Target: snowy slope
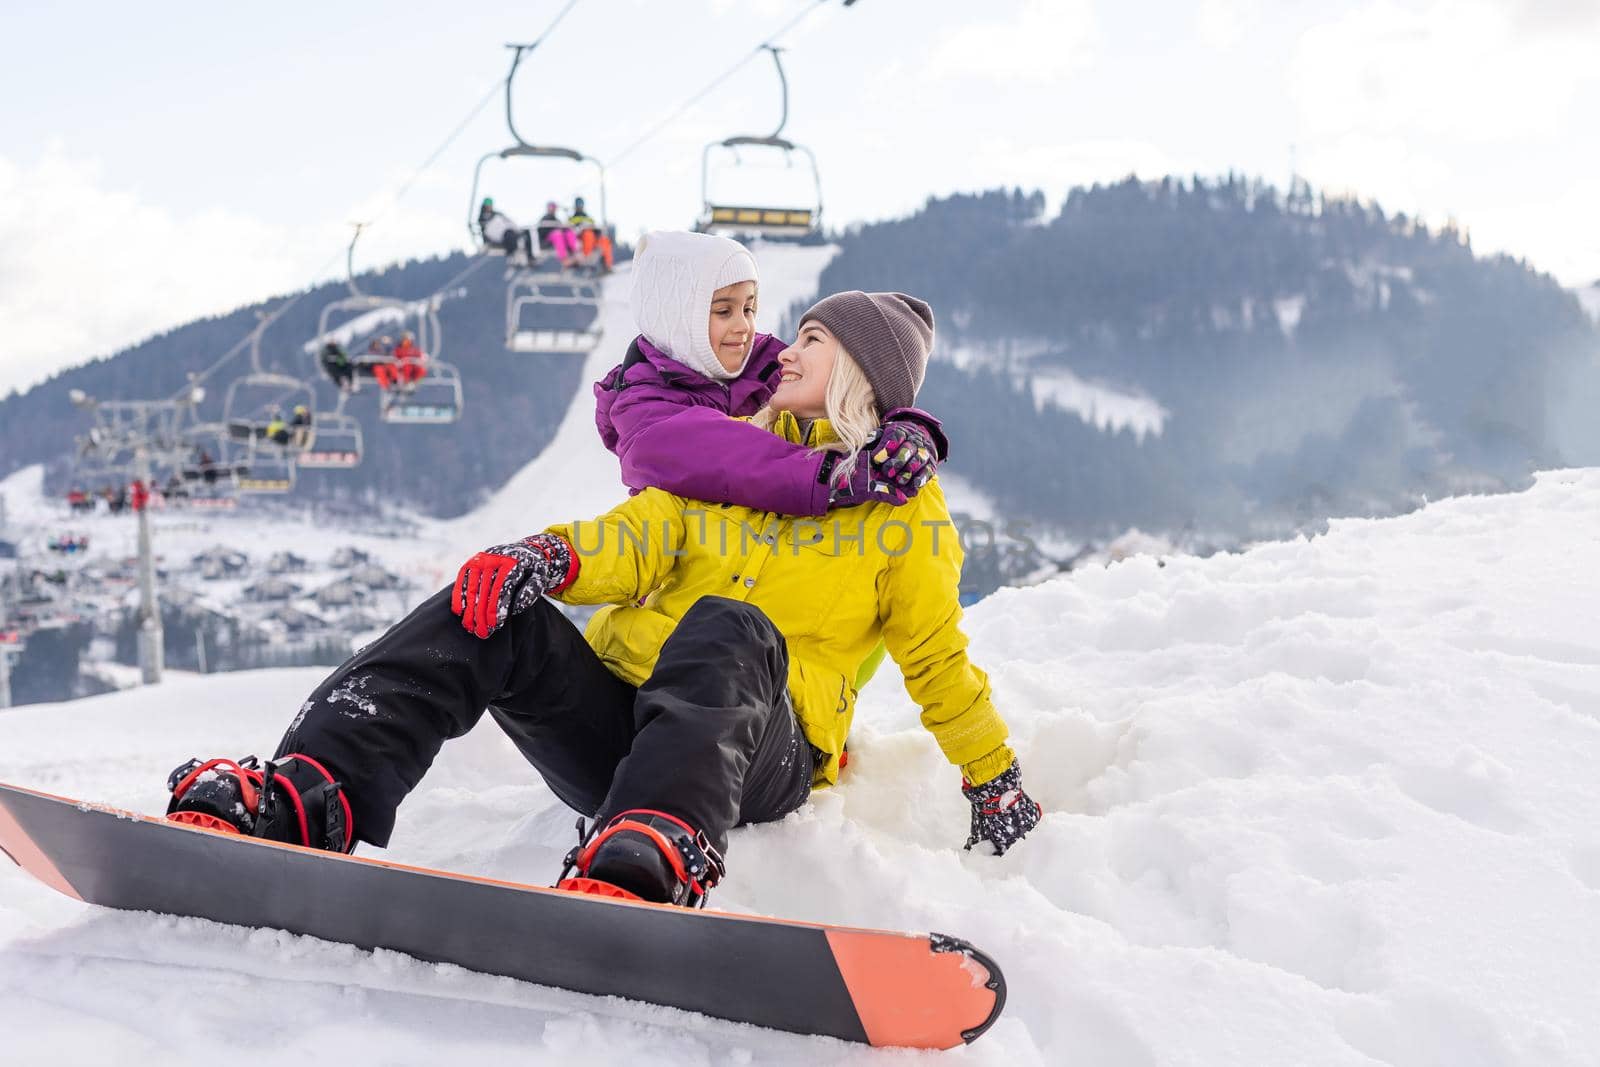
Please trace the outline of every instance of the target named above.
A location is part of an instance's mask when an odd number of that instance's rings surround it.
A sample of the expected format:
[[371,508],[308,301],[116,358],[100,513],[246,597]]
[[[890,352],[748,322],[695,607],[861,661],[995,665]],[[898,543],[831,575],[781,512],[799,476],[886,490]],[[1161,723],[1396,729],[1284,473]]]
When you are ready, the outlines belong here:
[[[961,852],[967,807],[905,694],[881,678],[864,694],[847,779],[782,824],[734,832],[722,908],[957,933],[990,950],[1006,969],[1012,995],[1002,1021],[974,1047],[943,1056],[882,1053],[559,992],[289,936],[87,908],[0,868],[0,1061],[153,1063],[264,1038],[278,1060],[307,1053],[344,1062],[733,1063],[1215,1064],[1594,1065],[1600,1043],[1600,801],[1600,639],[1592,621],[1600,554],[1600,470],[1545,473],[1525,494],[1455,498],[1398,519],[1336,521],[1326,536],[1209,558],[1136,559],[987,598],[966,619],[975,660],[989,670],[1046,822],[1004,859]],[[267,750],[320,672],[301,670],[176,679],[158,688],[0,714],[0,779],[152,811],[160,809],[165,772],[188,755]],[[490,725],[453,744],[403,810],[390,858],[548,883],[571,839],[571,818]]]

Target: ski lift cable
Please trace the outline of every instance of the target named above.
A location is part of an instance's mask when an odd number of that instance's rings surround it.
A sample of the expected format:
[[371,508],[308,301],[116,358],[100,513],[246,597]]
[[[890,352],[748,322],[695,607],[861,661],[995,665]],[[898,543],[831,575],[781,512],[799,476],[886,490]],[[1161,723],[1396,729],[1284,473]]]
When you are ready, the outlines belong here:
[[831,0],[816,0],[811,5],[767,36],[725,71],[606,162],[605,166],[608,171],[640,147],[652,139],[736,73],[753,58],[773,47],[776,40],[827,4]]
[[[173,394],[169,399],[178,400],[192,394],[195,389],[237,356],[251,349],[258,330],[262,330],[284,314],[313,291],[315,286],[310,286],[286,300],[265,317],[264,323],[259,323],[209,367],[200,372],[191,374],[185,386]],[[324,273],[343,255],[342,251],[331,255],[314,273],[315,277]]]
[[[605,167],[614,166],[656,136],[755,57],[771,46],[774,41],[809,17],[830,0],[816,0],[810,6],[772,32],[728,69],[615,155]],[[385,216],[509,83],[508,77],[497,80],[461,121],[396,191],[384,208],[364,225],[371,226]],[[174,399],[184,396],[249,347],[250,337],[248,333],[212,365],[192,377],[187,385],[172,395]],[[528,48],[537,46],[559,25],[581,0],[569,0]],[[308,287],[272,313],[272,319],[278,318],[312,290]],[[344,252],[336,252],[313,273],[313,277],[322,275]]]
[[[506,79],[498,79],[449,134],[414,171],[389,199],[389,203],[364,225],[370,227],[390,212],[398,201],[404,196],[477,117],[488,104],[496,98],[506,83]],[[173,394],[173,400],[182,397],[248,348],[251,339],[248,333],[212,365],[192,377],[185,387]],[[535,46],[546,38],[582,0],[569,0],[534,41]],[[275,320],[311,291],[309,287],[271,313]],[[313,272],[313,277],[322,276],[342,253],[335,253]]]
[[[371,226],[386,215],[406,194],[502,90],[509,91],[510,77],[498,79],[466,116],[398,188],[389,201],[366,225]],[[582,0],[568,0],[564,6],[530,45],[516,46],[528,51],[538,47]]]

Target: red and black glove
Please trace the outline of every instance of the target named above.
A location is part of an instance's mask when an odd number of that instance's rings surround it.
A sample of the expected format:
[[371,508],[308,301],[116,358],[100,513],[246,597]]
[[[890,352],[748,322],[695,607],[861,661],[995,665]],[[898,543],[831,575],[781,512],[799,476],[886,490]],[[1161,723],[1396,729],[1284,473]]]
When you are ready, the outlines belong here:
[[1001,855],[1036,826],[1042,815],[1042,808],[1022,790],[1019,762],[1013,760],[1009,768],[994,779],[979,786],[971,786],[963,782],[962,791],[972,805],[971,831],[965,847],[969,851],[982,840],[992,844],[996,855]]
[[452,590],[451,609],[461,618],[463,627],[480,638],[487,638],[504,624],[510,616],[530,608],[542,595],[565,588],[577,575],[577,559],[567,541],[556,535],[536,534],[514,543],[492,547],[474,555],[460,568]]

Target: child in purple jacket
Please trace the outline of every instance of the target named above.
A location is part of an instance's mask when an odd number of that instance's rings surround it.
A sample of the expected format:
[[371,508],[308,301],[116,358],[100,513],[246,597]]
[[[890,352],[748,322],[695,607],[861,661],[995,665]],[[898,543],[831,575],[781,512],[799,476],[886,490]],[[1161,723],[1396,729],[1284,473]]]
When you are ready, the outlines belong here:
[[[623,480],[634,493],[650,486],[693,499],[747,506],[788,515],[821,516],[831,508],[878,500],[902,504],[928,481],[948,447],[938,419],[915,408],[899,408],[885,414],[880,436],[856,456],[817,451],[787,441],[741,419],[762,408],[779,384],[783,340],[754,331],[758,272],[750,252],[731,238],[685,232],[657,232],[643,238],[634,259],[630,300],[639,334],[623,362],[595,385],[596,421],[603,443],[620,458]],[[849,471],[834,470],[841,461],[849,464]]]

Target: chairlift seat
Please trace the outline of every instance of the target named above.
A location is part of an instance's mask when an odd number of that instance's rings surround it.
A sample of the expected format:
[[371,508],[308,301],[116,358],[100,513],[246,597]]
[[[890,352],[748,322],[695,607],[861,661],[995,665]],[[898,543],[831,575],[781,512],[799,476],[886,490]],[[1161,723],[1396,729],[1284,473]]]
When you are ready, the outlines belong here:
[[447,424],[455,422],[459,416],[458,408],[447,404],[419,402],[410,398],[395,398],[386,403],[382,411],[382,421],[394,424]]
[[722,205],[708,205],[706,216],[700,228],[706,233],[734,232],[764,236],[798,237],[810,234],[815,228],[815,211],[809,208],[769,207]]
[[294,478],[289,475],[277,475],[265,476],[248,475],[239,477],[236,481],[236,488],[240,493],[261,494],[289,493],[294,488]]
[[454,423],[461,416],[463,397],[460,376],[454,365],[429,359],[422,364],[427,376],[407,384],[398,384],[385,391],[381,406],[381,418],[387,423],[436,425]]
[[309,469],[349,469],[359,466],[362,456],[360,451],[347,448],[317,448],[302,453],[297,460],[299,466]]
[[598,327],[586,330],[537,329],[519,330],[512,334],[508,348],[518,353],[587,354],[595,349],[602,338],[602,331]]

